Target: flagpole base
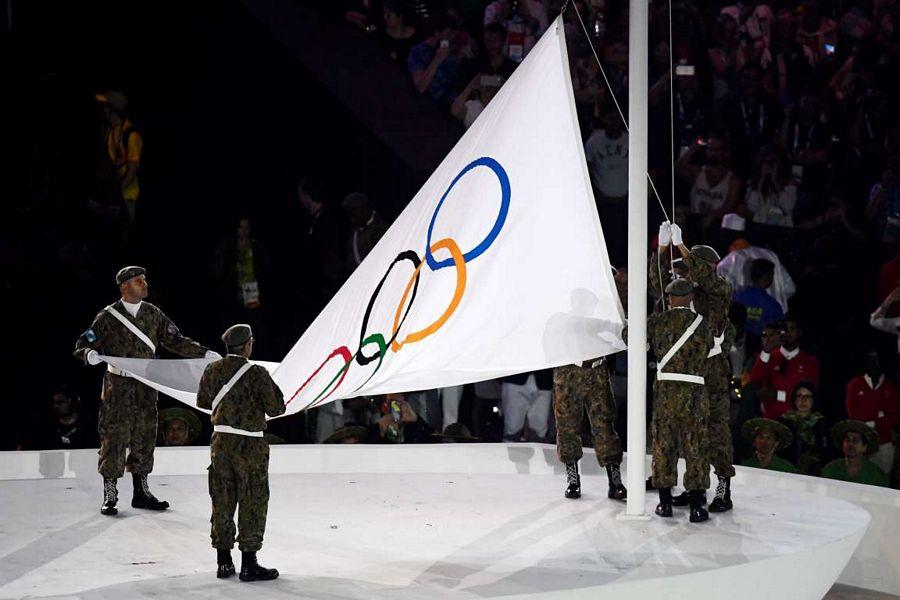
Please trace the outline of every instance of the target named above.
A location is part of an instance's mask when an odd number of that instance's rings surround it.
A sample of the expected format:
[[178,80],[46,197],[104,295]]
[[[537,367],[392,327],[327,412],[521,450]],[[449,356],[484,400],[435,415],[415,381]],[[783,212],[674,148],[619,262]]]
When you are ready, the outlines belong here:
[[646,513],[636,515],[632,515],[622,511],[616,515],[616,521],[651,521],[652,516]]

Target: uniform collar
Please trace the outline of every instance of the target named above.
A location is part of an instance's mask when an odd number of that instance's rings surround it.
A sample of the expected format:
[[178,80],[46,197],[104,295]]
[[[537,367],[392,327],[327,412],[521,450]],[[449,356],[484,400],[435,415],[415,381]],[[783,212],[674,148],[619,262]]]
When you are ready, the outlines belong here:
[[780,350],[782,354],[787,360],[791,360],[799,354],[800,350],[799,346],[791,351],[788,350],[782,346]]
[[873,382],[870,376],[865,373],[863,376],[870,389],[875,390],[879,389],[885,380],[885,376],[882,374],[878,380],[877,384],[873,385]]
[[242,355],[235,354],[231,353],[226,354],[226,358],[230,357],[233,358],[246,362],[248,361],[247,357],[245,357]]

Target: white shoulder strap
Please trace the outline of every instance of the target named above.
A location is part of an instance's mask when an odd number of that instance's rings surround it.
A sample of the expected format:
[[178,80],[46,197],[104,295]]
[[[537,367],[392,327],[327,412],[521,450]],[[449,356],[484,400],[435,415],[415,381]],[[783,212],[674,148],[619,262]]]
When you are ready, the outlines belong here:
[[692,323],[688,327],[681,336],[657,364],[657,370],[660,371],[664,368],[676,353],[682,348],[698,327],[703,320],[702,316],[698,314]]
[[217,406],[231,389],[249,369],[253,365],[249,361],[241,367],[232,377],[219,391],[213,400],[212,405],[212,411],[215,411]]
[[130,321],[111,305],[104,309],[119,321],[152,350],[155,354],[156,350],[156,346],[145,333],[140,330],[135,324]]

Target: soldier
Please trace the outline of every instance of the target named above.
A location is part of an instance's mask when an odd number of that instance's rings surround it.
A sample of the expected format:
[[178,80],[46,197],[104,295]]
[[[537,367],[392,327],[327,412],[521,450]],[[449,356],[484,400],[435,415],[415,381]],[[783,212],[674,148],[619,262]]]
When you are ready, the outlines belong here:
[[[169,504],[156,498],[149,490],[146,476],[152,471],[157,432],[157,391],[109,364],[103,383],[99,413],[98,431],[100,436],[99,471],[104,480],[104,497],[101,514],[117,515],[117,479],[123,476],[126,466],[132,473],[134,491],[131,507],[165,511]],[[176,325],[157,307],[145,301],[148,291],[145,268],[136,266],[122,268],[115,276],[122,298],[98,313],[91,326],[78,338],[74,355],[89,365],[101,363],[100,354],[119,357],[153,359],[158,345],[177,355],[191,358],[220,356],[181,334]]]
[[574,499],[581,497],[578,462],[583,455],[581,435],[582,414],[587,410],[593,436],[593,442],[598,463],[606,468],[608,479],[608,498],[623,501],[626,497],[626,489],[621,481],[620,467],[622,459],[622,449],[620,440],[614,428],[616,411],[611,389],[609,370],[604,357],[577,365],[567,365],[554,369],[554,409],[557,427],[557,450],[560,461],[566,465],[567,483],[564,497]]
[[254,341],[250,325],[238,324],[229,328],[222,337],[228,352],[227,356],[208,365],[201,379],[197,399],[198,407],[212,410],[211,420],[214,431],[211,441],[211,465],[209,471],[209,490],[212,501],[211,532],[212,546],[217,549],[217,578],[227,578],[236,572],[230,553],[235,541],[234,512],[239,507],[239,528],[237,539],[242,556],[242,564],[239,577],[241,581],[270,580],[278,578],[278,571],[260,566],[255,555],[262,545],[269,498],[268,474],[269,446],[264,437],[267,415],[271,417],[283,414],[286,409],[282,393],[264,367],[249,363]]
[[709,407],[705,384],[709,369],[708,352],[714,345],[714,337],[706,319],[691,310],[690,306],[694,298],[694,286],[690,281],[678,277],[664,289],[670,300],[671,309],[649,316],[647,324],[647,338],[658,359],[651,427],[652,443],[652,482],[659,490],[660,501],[655,512],[661,517],[671,517],[673,503],[671,488],[677,481],[677,463],[679,447],[687,461],[683,484],[688,491],[691,523],[708,520],[708,512],[702,507],[703,495],[709,484],[708,462],[705,455],[705,444]]
[[[730,425],[730,382],[731,370],[728,358],[722,348],[730,348],[736,333],[728,318],[732,299],[732,287],[726,280],[716,274],[715,268],[720,259],[714,248],[703,245],[696,245],[689,250],[683,243],[681,230],[678,225],[665,222],[660,226],[659,241],[659,251],[664,263],[669,243],[677,247],[682,257],[686,275],[696,286],[692,308],[706,318],[715,336],[716,344],[710,352],[710,368],[706,383],[710,411],[707,453],[710,463],[714,466],[718,481],[715,497],[709,507],[710,512],[726,512],[733,508],[730,490],[730,481],[735,473],[733,465],[733,448]],[[683,506],[689,503],[686,493],[674,499],[674,506]]]

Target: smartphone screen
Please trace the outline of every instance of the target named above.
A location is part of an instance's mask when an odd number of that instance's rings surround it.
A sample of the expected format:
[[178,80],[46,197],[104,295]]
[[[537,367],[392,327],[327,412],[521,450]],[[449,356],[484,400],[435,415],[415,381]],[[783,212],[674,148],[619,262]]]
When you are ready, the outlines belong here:
[[676,76],[695,76],[695,67],[692,65],[676,65],[675,72]]

